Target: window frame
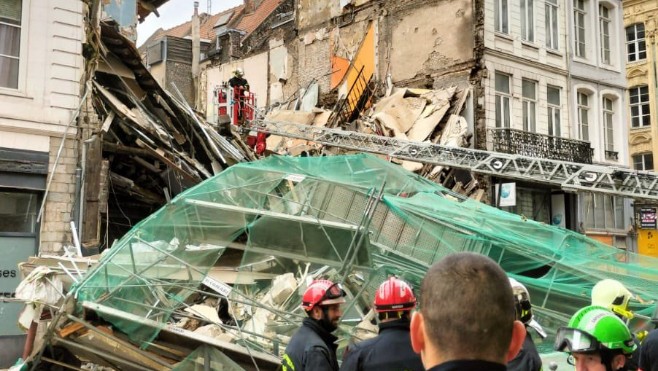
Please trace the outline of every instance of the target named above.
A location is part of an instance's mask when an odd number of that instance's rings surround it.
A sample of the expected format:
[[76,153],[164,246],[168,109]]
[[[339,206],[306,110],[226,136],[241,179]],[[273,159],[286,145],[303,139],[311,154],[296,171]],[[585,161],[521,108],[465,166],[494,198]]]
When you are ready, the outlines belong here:
[[[634,170],[645,171],[653,171],[654,169],[653,158],[653,153],[651,152],[643,152],[645,153],[640,153],[632,155],[633,167]],[[647,169],[647,159],[651,159],[650,160],[651,165],[649,169]],[[642,164],[642,169],[639,169],[637,166],[638,162]]]
[[[536,81],[528,79],[522,79],[522,108],[523,130],[527,132],[536,132],[536,123],[537,91],[537,87],[538,83]],[[532,84],[532,91],[533,97],[526,96],[526,92],[524,88],[524,83]]]
[[523,41],[533,43],[535,40],[535,28],[534,5],[534,0],[520,0],[521,24],[521,38]]
[[[507,73],[495,72],[494,77],[495,105],[495,128],[511,128],[511,107],[512,97],[511,84],[513,77]],[[507,92],[499,90],[496,83],[497,76],[503,76],[507,78]]]
[[[612,57],[613,35],[611,31],[613,24],[613,15],[610,14],[614,12],[614,10],[604,4],[599,3],[599,24],[600,46],[599,44],[601,62],[606,65],[612,65]],[[607,15],[603,17],[604,10]]]
[[588,230],[624,230],[624,198],[612,195],[599,193],[583,192],[581,200],[581,204],[584,214],[582,219],[584,227]]
[[[589,103],[591,94],[583,91],[577,91],[577,108],[578,130],[578,136],[580,140],[589,142],[590,116],[591,107]],[[584,104],[581,100],[582,97],[584,97],[586,102]],[[586,131],[586,135],[582,134]],[[584,116],[585,120],[582,120]]]
[[[631,120],[631,128],[642,128],[651,126],[651,114],[649,92],[648,85],[637,85],[631,87],[628,89],[629,97],[629,108]],[[634,108],[637,108],[637,115],[633,114]],[[646,94],[642,94],[642,89],[646,89]],[[646,96],[646,101],[642,101],[642,96]],[[637,102],[633,102],[635,95],[637,98]],[[637,95],[632,94],[637,90]],[[637,119],[638,125],[635,124]]]
[[[574,3],[573,13],[574,31],[574,56],[581,58],[587,58],[587,47],[586,49],[587,41],[587,5],[588,5],[586,0],[575,0]],[[582,41],[579,35],[578,30],[582,30]],[[575,5],[580,3],[582,4],[582,9]]]
[[546,47],[553,50],[559,50],[559,5],[557,0],[545,0],[545,21]]
[[509,0],[494,0],[494,27],[495,31],[504,34],[509,34]]
[[[547,85],[547,93],[546,100],[547,104],[548,126],[548,134],[557,137],[561,137],[561,88],[555,86]],[[549,97],[549,89],[553,89],[557,91],[558,95],[558,100],[557,104],[550,102]]]
[[602,101],[603,126],[604,132],[604,147],[606,151],[615,152],[614,137],[615,99],[609,96],[603,96],[601,101]]
[[19,25],[3,22],[1,24],[11,27],[15,27],[19,29],[19,39],[18,44],[19,48],[18,53],[18,57],[15,57],[7,55],[3,55],[3,57],[10,58],[18,60],[18,66],[16,86],[4,86],[0,85],[0,91],[14,92],[19,91],[23,91],[25,87],[25,82],[24,82],[26,70],[26,63],[28,51],[27,44],[28,38],[26,33],[29,28],[28,17],[30,6],[30,0],[18,0],[21,5],[21,10],[20,23]]
[[[627,60],[629,63],[641,61],[646,59],[647,55],[646,48],[646,33],[644,23],[640,22],[631,25],[625,28],[626,34],[626,50]],[[633,39],[629,39],[629,31],[632,27],[633,33]],[[642,28],[641,32],[643,36],[640,39],[639,35],[638,26]],[[632,45],[635,50],[631,53],[629,49]],[[634,56],[634,59],[631,59],[631,56]],[[642,49],[639,47],[643,45]],[[644,54],[643,57],[640,55]]]

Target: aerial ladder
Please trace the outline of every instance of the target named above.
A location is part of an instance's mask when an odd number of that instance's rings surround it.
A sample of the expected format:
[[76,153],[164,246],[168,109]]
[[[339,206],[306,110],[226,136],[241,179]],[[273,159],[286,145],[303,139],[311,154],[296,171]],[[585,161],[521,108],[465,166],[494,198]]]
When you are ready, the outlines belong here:
[[381,136],[330,128],[310,126],[296,123],[256,119],[245,122],[241,129],[245,132],[267,134],[310,141],[323,145],[379,154],[392,158],[467,170],[474,173],[555,186],[569,192],[585,191],[605,193],[628,197],[633,199],[658,200],[658,173],[632,170],[626,168],[578,163],[539,158],[459,147],[453,147],[430,143],[410,141],[391,137]]

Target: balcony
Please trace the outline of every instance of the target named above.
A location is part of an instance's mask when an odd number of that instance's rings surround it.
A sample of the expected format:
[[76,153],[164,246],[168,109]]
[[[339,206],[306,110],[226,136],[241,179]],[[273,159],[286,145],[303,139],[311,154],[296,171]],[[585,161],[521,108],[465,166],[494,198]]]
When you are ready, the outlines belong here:
[[571,162],[575,162],[588,164],[592,163],[593,150],[590,146],[589,142],[546,135],[506,128],[496,128],[494,129],[489,129],[490,139],[493,144],[493,150],[497,152],[522,155],[526,156]]

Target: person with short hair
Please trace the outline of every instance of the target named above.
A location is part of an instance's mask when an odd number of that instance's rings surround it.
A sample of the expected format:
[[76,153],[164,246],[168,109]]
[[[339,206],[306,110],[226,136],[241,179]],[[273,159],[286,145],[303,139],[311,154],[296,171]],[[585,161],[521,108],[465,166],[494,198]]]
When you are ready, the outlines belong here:
[[525,326],[515,318],[514,300],[510,283],[506,274],[496,262],[483,255],[467,252],[461,252],[449,255],[430,267],[422,282],[420,294],[420,310],[413,315],[410,328],[412,346],[415,352],[420,354],[425,368],[432,371],[473,370],[506,371],[506,363],[517,355],[526,335]]
[[587,306],[576,312],[571,318],[567,326],[559,328],[555,338],[554,350],[569,353],[568,362],[575,366],[575,371],[607,371],[626,370],[626,363],[637,346],[630,331],[624,322],[608,309],[600,306]]
[[283,356],[281,367],[282,371],[337,371],[339,367],[336,354],[337,345],[335,343],[338,338],[331,333],[338,328],[339,321],[342,315],[341,304],[345,303],[345,293],[339,284],[326,280],[315,280],[307,288],[302,299],[302,306],[308,317],[303,320],[301,328],[292,336]]
[[411,312],[416,306],[416,298],[409,284],[395,277],[391,277],[380,285],[375,295],[374,308],[380,321],[378,336],[349,347],[343,361],[340,371],[425,371],[419,355],[412,350],[409,334]]

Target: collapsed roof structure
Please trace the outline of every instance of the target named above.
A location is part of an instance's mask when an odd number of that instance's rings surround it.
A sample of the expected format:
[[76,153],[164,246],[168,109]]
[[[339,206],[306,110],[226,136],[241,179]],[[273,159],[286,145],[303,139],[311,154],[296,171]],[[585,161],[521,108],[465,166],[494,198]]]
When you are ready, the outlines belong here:
[[305,316],[300,306],[301,294],[313,278],[324,277],[343,283],[348,296],[338,333],[344,346],[351,339],[373,336],[372,296],[380,283],[392,274],[404,279],[417,288],[428,267],[448,254],[464,250],[488,255],[529,289],[537,318],[551,335],[579,308],[589,304],[591,287],[602,278],[614,278],[624,283],[642,301],[634,304],[635,313],[651,315],[656,305],[648,300],[658,297],[656,259],[615,249],[574,232],[529,220],[461,196],[387,161],[371,155],[360,155],[297,158],[274,156],[259,161],[238,164],[188,190],[136,226],[101,257],[100,263],[73,287],[48,330],[45,343],[62,347],[92,362],[119,369],[189,369],[230,357],[232,366],[248,369],[275,369],[289,339]]

